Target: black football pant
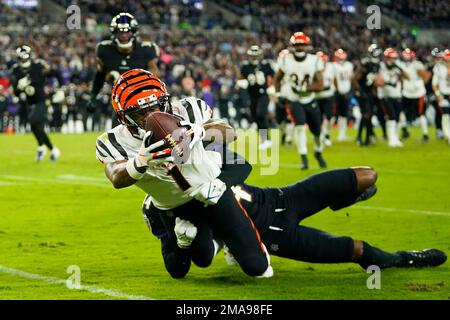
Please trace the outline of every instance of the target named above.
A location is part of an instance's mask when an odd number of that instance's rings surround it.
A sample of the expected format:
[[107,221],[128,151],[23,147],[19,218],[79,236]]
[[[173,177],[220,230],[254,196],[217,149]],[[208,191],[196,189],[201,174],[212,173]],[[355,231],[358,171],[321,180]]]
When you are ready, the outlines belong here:
[[362,115],[361,121],[359,123],[357,139],[362,142],[362,137],[364,129],[366,130],[366,135],[365,142],[367,145],[370,141],[370,136],[374,135],[372,122],[371,120],[373,115],[374,105],[374,101],[371,95],[365,94],[363,93],[358,99]]
[[256,226],[260,231],[263,242],[271,254],[286,258],[308,262],[325,263],[351,262],[354,248],[352,238],[345,236],[336,236],[321,230],[305,226],[299,225],[302,220],[328,207],[340,207],[353,204],[358,196],[356,175],[352,169],[337,169],[320,173],[307,178],[287,187],[263,189],[251,186],[242,186],[252,194],[264,192],[262,196],[256,198],[261,199],[257,203],[241,201],[249,212],[253,212],[257,215],[265,215],[264,218],[251,217],[257,222]]
[[[231,191],[228,188],[217,204],[205,207],[203,203],[193,200],[172,210],[160,212],[167,230],[176,244],[176,237],[174,233],[175,217],[179,217],[189,221],[197,227],[198,233],[191,246],[192,261],[198,265],[204,267],[208,266],[211,262],[214,255],[214,250],[212,232],[215,237],[222,239],[229,249],[245,273],[251,276],[255,276],[262,275],[268,267],[268,263],[263,245],[260,239],[259,233],[245,210],[236,200]],[[157,210],[152,204],[150,210]]]
[[50,150],[54,148],[48,136],[45,131],[46,115],[47,117],[46,107],[44,102],[40,102],[35,104],[29,105],[27,110],[28,118],[29,124],[30,122],[31,129],[37,141],[39,146],[46,145]]

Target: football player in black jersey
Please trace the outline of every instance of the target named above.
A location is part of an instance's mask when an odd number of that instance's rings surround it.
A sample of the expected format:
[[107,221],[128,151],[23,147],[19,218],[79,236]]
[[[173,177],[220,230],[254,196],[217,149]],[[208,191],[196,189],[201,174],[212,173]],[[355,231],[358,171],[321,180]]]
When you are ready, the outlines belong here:
[[243,61],[240,67],[240,74],[237,84],[240,88],[248,91],[250,98],[250,108],[252,120],[256,122],[261,138],[260,149],[266,149],[271,147],[271,143],[267,135],[267,130],[265,133],[262,129],[268,130],[269,125],[268,120],[268,112],[269,98],[267,93],[267,89],[271,84],[274,72],[270,64],[267,60],[262,59],[262,50],[258,45],[253,45],[247,52],[248,60]]
[[27,110],[28,119],[33,133],[38,143],[38,149],[36,157],[36,161],[42,161],[46,153],[46,146],[51,152],[51,161],[56,161],[60,154],[60,150],[53,146],[48,135],[45,131],[45,125],[47,118],[46,95],[44,91],[44,87],[46,82],[46,78],[52,76],[56,76],[61,84],[61,77],[56,71],[52,70],[45,61],[38,59],[34,60],[31,56],[31,47],[23,45],[16,49],[16,53],[18,61],[12,68],[12,85],[14,89],[14,94],[20,99]]
[[[374,134],[373,128],[371,120],[373,115],[373,111],[378,108],[378,102],[376,90],[374,84],[375,78],[379,70],[379,57],[381,54],[381,50],[377,45],[373,44],[368,48],[369,56],[361,60],[354,74],[352,81],[352,85],[360,105],[362,116],[358,129],[357,142],[360,146],[366,146],[370,144]],[[363,142],[362,136],[365,128],[366,130],[366,137]]]
[[[94,102],[104,83],[108,77],[112,84],[121,74],[131,69],[144,69],[158,75],[157,62],[159,55],[159,48],[154,42],[139,41],[138,36],[138,23],[132,14],[126,13],[120,13],[112,19],[110,26],[111,39],[102,41],[98,44],[96,49],[97,61],[97,70],[94,80],[92,90],[92,101],[89,108],[93,109]],[[117,119],[114,119],[113,126],[118,124]]]
[[[364,241],[345,236],[336,236],[324,231],[299,224],[303,220],[328,207],[336,211],[360,201],[367,200],[376,193],[376,172],[368,167],[354,167],[352,168],[332,170],[314,175],[291,185],[279,188],[261,188],[240,182],[231,187],[239,204],[246,212],[260,232],[261,240],[272,255],[300,261],[315,263],[338,263],[355,262],[365,269],[371,265],[376,265],[383,269],[393,267],[420,267],[437,266],[445,262],[447,258],[445,252],[435,249],[428,249],[417,251],[398,251],[390,253],[373,246]],[[182,278],[188,273],[191,261],[198,265],[198,261],[202,262],[202,267],[209,266],[218,248],[210,249],[204,244],[211,241],[206,232],[189,221],[172,219],[172,223],[167,219],[165,214],[154,207],[149,200],[143,203],[143,216],[152,233],[161,240],[161,248],[166,269],[173,278]],[[252,167],[248,164],[244,164],[251,167],[246,175],[233,175],[233,168],[228,165],[227,175],[238,179],[247,176]],[[225,252],[227,261],[230,262],[230,252]],[[214,239],[219,243],[220,239]]]

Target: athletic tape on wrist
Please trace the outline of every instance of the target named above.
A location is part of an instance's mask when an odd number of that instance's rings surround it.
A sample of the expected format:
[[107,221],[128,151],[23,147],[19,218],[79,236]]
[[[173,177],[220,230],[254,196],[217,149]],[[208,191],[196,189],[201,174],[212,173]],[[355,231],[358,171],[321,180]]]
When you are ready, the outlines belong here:
[[135,160],[136,159],[132,158],[128,160],[126,165],[126,169],[130,177],[136,180],[140,180],[145,174],[145,170],[144,172],[139,172],[136,167],[135,164]]

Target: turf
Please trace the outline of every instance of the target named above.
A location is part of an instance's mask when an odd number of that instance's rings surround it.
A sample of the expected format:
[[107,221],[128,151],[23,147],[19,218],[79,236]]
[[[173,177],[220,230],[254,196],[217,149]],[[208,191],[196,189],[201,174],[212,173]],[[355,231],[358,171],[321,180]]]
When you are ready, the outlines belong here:
[[[121,291],[125,294],[156,299],[352,299],[450,299],[450,272],[448,261],[440,267],[424,269],[390,269],[381,271],[381,290],[369,290],[366,285],[368,274],[357,265],[350,264],[328,265],[311,264],[271,257],[276,276],[270,279],[253,279],[245,276],[238,267],[228,267],[220,254],[209,268],[203,269],[193,266],[187,277],[181,280],[171,279],[164,268],[158,240],[150,234],[141,217],[140,207],[144,194],[135,187],[119,190],[113,189],[104,176],[102,167],[95,159],[95,139],[98,134],[69,135],[53,134],[52,138],[63,154],[58,163],[52,163],[47,159],[41,163],[34,162],[36,147],[32,135],[0,135],[0,266],[52,278],[66,279],[71,275],[66,272],[69,265],[78,265],[81,271],[81,284]],[[326,210],[308,219],[304,223],[336,234],[352,236],[388,250],[429,248],[434,247],[450,252],[450,203],[448,199],[450,171],[450,148],[444,142],[433,140],[426,144],[419,143],[419,132],[415,130],[403,149],[389,149],[382,143],[370,148],[359,148],[351,142],[338,143],[324,152],[330,168],[364,165],[373,166],[379,173],[377,196],[367,202],[336,212]],[[62,283],[52,283],[8,273],[0,267],[0,299],[109,299],[122,298],[84,290],[69,289]],[[320,171],[314,159],[310,158],[311,170],[304,172],[299,170],[298,157],[294,147],[280,147],[280,166],[276,175],[263,176],[257,164],[247,182],[262,186],[283,186]]]

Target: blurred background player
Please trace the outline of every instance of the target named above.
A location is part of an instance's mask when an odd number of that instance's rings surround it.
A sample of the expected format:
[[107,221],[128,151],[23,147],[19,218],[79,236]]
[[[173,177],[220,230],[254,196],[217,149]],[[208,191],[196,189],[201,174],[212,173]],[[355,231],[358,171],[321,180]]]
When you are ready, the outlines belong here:
[[[372,122],[372,117],[375,110],[378,114],[379,104],[377,93],[377,89],[374,84],[377,75],[379,70],[379,60],[378,58],[382,51],[374,44],[369,47],[369,56],[362,59],[359,64],[353,75],[352,83],[353,89],[358,100],[361,109],[362,117],[358,127],[357,144],[361,146],[368,146],[374,138],[374,134]],[[383,129],[384,118],[384,114],[382,114],[380,124]],[[363,134],[364,128],[366,131],[366,137],[363,142]]]
[[423,63],[416,59],[415,52],[408,48],[402,51],[402,57],[404,64],[404,68],[409,75],[409,79],[403,78],[402,87],[402,94],[403,98],[402,100],[408,124],[411,124],[419,116],[420,125],[422,132],[422,141],[425,142],[429,140],[428,127],[427,120],[425,116],[425,104],[424,100],[426,94],[425,85],[430,79],[431,73],[425,69]]
[[322,121],[321,138],[326,146],[331,146],[330,133],[331,127],[332,109],[334,101],[335,87],[335,68],[333,64],[329,62],[329,58],[324,52],[320,51],[316,53],[318,57],[322,60],[324,64],[324,68],[323,77],[324,86],[323,90],[316,94],[316,98],[322,117]]
[[[110,24],[111,39],[102,41],[98,44],[96,49],[97,63],[97,71],[95,75],[91,92],[92,96],[90,107],[91,112],[95,108],[97,97],[103,86],[108,76],[112,84],[122,73],[131,69],[138,68],[145,69],[155,74],[158,74],[156,62],[159,56],[159,48],[155,43],[145,41],[141,42],[138,38],[138,23],[132,14],[122,12],[114,17]],[[112,127],[118,124],[118,120],[114,117]]]
[[380,64],[380,69],[376,80],[376,85],[380,87],[383,99],[382,104],[388,117],[386,125],[388,144],[391,147],[402,147],[403,145],[398,136],[398,126],[400,113],[402,110],[401,99],[402,95],[401,91],[402,79],[408,76],[398,61],[399,57],[398,53],[395,49],[387,48],[383,53],[383,60]]
[[322,156],[323,144],[320,137],[321,131],[321,114],[319,109],[315,100],[315,94],[323,89],[323,72],[324,68],[323,61],[314,54],[306,52],[311,49],[311,40],[307,35],[302,32],[296,32],[291,37],[289,41],[292,49],[292,53],[279,57],[277,62],[279,69],[276,74],[274,84],[276,92],[280,92],[282,80],[286,78],[290,90],[288,100],[290,111],[296,126],[297,150],[301,157],[301,170],[308,169],[306,123],[314,136],[314,155],[322,169],[328,166]]
[[[442,128],[442,111],[437,102],[436,97],[432,88],[432,81],[428,81],[425,85],[426,90],[427,94],[427,107],[431,107],[434,111],[434,115],[435,135],[437,139],[444,139]],[[430,55],[428,57],[426,67],[427,71],[429,71],[431,79],[433,78],[433,72],[434,66],[442,60],[443,51],[438,48],[434,48],[430,51]]]
[[[295,124],[289,108],[288,103],[287,97],[289,96],[289,84],[286,80],[282,80],[280,92],[276,93],[273,85],[268,88],[267,91],[269,98],[275,102],[276,106],[276,120],[278,127],[282,133],[281,144],[291,146],[294,132]],[[285,48],[279,52],[278,57],[279,58],[290,53],[289,49]],[[279,68],[275,60],[273,63],[274,67],[274,71],[277,72]]]
[[442,55],[442,60],[435,65],[433,69],[432,88],[436,97],[437,103],[441,110],[442,114],[442,128],[444,137],[450,144],[450,50],[446,49]]
[[262,49],[258,45],[253,45],[247,51],[248,60],[243,61],[240,67],[240,72],[237,83],[238,87],[248,91],[250,102],[250,110],[252,121],[256,122],[260,137],[261,138],[259,149],[266,149],[271,147],[271,142],[268,137],[268,129],[269,125],[268,120],[268,114],[269,98],[267,92],[267,88],[272,85],[274,72],[269,61],[262,59],[263,55]]
[[29,46],[23,45],[17,48],[16,53],[18,61],[12,68],[12,83],[15,95],[21,98],[27,110],[28,120],[30,124],[32,132],[36,139],[38,144],[38,148],[36,157],[36,161],[42,161],[46,153],[46,146],[51,152],[51,161],[56,161],[60,155],[60,150],[53,146],[48,135],[45,131],[45,126],[47,119],[46,95],[44,91],[45,82],[47,78],[56,74],[45,61],[39,59],[35,60],[31,57],[32,52]]
[[334,61],[336,94],[336,100],[339,132],[338,137],[338,141],[344,141],[348,140],[346,133],[346,131],[350,114],[350,108],[349,110],[351,95],[351,81],[353,74],[353,64],[347,60],[347,53],[343,49],[339,49],[334,52]]

